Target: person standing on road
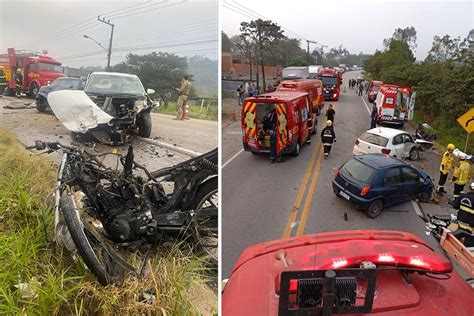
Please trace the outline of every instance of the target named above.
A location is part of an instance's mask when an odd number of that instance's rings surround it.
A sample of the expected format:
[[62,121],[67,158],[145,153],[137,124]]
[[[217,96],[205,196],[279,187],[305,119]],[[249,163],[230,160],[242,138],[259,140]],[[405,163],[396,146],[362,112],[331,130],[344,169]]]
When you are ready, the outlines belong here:
[[358,95],[361,96],[362,96],[362,93],[364,88],[362,83],[361,81],[358,87],[358,91],[359,91]]
[[332,148],[332,144],[336,141],[336,137],[331,119],[326,121],[326,126],[321,132],[321,141],[323,145],[324,149],[324,158],[327,159],[329,155]]
[[17,68],[16,73],[15,81],[16,87],[16,95],[19,99],[21,96],[21,89],[23,84],[23,80],[24,80],[22,72],[20,68]]
[[474,181],[470,185],[470,191],[466,193],[461,194],[458,199],[454,200],[453,207],[458,210],[457,217],[459,228],[469,233],[469,234],[473,234],[474,222]]
[[263,128],[264,132],[268,132],[270,136],[270,160],[272,164],[276,161],[280,163],[283,162],[281,155],[277,156],[276,146],[277,138],[276,132],[277,124],[277,117],[275,108],[273,106],[273,109],[266,114],[263,120]]
[[376,128],[377,116],[377,107],[375,103],[374,103],[372,107],[371,118],[371,122],[370,129]]
[[333,105],[331,104],[329,104],[329,106],[327,110],[326,111],[326,119],[331,121],[332,123],[332,125],[334,125],[335,115],[335,110],[333,109]]
[[244,98],[244,90],[243,85],[239,85],[237,89],[237,93],[238,103],[239,107],[242,106]]
[[5,89],[7,85],[6,74],[5,75],[5,70],[3,66],[0,66],[0,96],[3,95]]
[[184,114],[186,110],[186,105],[189,93],[192,85],[189,81],[189,77],[188,75],[184,75],[181,81],[181,87],[175,89],[179,92],[179,96],[177,102],[177,115],[175,119],[178,120],[184,120]]
[[248,93],[247,97],[251,97],[253,96],[254,86],[253,82],[249,82],[248,87]]
[[446,182],[448,175],[452,168],[454,159],[453,152],[455,148],[456,147],[452,144],[448,144],[447,147],[447,151],[443,154],[440,166],[440,177],[436,191],[437,194],[442,196],[444,193],[448,193],[444,190],[444,186]]
[[453,201],[460,196],[463,192],[465,186],[468,181],[469,177],[470,170],[470,166],[469,162],[466,161],[467,156],[463,153],[462,152],[459,156],[459,160],[460,160],[457,167],[456,167],[454,171],[452,180],[454,183]]

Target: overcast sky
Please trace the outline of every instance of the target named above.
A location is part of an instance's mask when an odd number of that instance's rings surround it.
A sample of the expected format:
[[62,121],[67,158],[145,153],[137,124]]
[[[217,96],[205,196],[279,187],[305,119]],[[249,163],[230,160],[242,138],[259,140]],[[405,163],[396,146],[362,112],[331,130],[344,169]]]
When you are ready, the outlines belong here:
[[[111,23],[115,24],[112,54],[112,65],[123,61],[128,53],[144,54],[153,51],[177,52],[180,56],[202,55],[217,60],[217,38],[218,34],[217,19],[217,0],[106,0],[47,0],[0,0],[0,53],[5,53],[8,47],[37,51],[48,50],[51,55],[70,67],[106,65],[107,55],[103,49],[91,40],[83,37],[85,33],[108,49],[110,33],[110,26],[97,21],[97,15],[103,15],[110,18]],[[162,46],[147,49],[150,46]]]
[[[254,19],[256,15],[274,21],[285,28],[285,35],[318,42],[329,47],[344,46],[352,53],[372,53],[377,49],[383,49],[383,39],[391,37],[395,29],[414,26],[417,32],[417,42],[418,46],[415,53],[417,59],[424,59],[431,48],[434,35],[443,36],[447,33],[451,36],[465,38],[474,26],[473,19],[474,14],[473,1],[447,1],[402,0],[396,1],[370,0],[333,0],[329,1],[301,0],[286,1],[281,6],[278,1],[264,0],[221,0],[222,29],[229,35],[239,34],[239,22]],[[309,49],[315,49],[313,44]]]

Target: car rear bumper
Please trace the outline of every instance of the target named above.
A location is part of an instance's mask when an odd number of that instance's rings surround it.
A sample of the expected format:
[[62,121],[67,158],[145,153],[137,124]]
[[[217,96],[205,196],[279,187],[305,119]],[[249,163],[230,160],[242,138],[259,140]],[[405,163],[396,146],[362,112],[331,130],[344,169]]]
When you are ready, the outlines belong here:
[[359,196],[357,196],[346,190],[339,184],[335,181],[333,181],[332,184],[333,190],[336,195],[341,195],[341,191],[346,194],[350,198],[342,197],[344,198],[353,204],[358,208],[366,210],[370,204],[373,200],[364,199]]

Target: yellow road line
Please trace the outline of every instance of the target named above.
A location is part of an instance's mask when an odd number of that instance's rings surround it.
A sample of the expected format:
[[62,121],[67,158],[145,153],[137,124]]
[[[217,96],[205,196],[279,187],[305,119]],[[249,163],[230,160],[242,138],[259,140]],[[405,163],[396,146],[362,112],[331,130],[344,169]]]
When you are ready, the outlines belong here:
[[300,236],[303,235],[309,212],[313,199],[314,192],[317,184],[322,158],[323,156],[321,151],[320,150],[320,154],[317,160],[317,163],[313,176],[309,189],[305,202],[303,210],[299,224],[296,234],[296,236]]
[[291,225],[296,219],[299,210],[301,206],[304,193],[314,166],[317,156],[318,148],[319,150],[321,144],[319,138],[318,138],[311,157],[310,162],[307,168],[299,188],[294,202],[293,207],[282,237],[283,238],[289,237],[291,233],[292,229]]
[[[318,180],[321,164],[323,158],[322,151],[320,151],[320,154],[317,160],[317,163],[314,172],[312,176],[312,180],[306,197],[305,202],[301,216],[295,236],[299,236],[303,235],[306,223],[309,215],[309,211],[312,203],[315,190]],[[333,109],[336,109],[336,104],[333,103]]]

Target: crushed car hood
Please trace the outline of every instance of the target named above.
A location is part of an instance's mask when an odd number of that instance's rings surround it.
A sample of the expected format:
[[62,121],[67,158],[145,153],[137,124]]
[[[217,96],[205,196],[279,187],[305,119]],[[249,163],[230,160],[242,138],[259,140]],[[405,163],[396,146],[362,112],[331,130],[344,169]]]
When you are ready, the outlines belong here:
[[107,124],[114,118],[102,110],[82,91],[63,90],[49,93],[47,99],[52,110],[56,116],[66,128],[72,132],[81,133],[85,133],[89,130],[94,128],[101,124]]

